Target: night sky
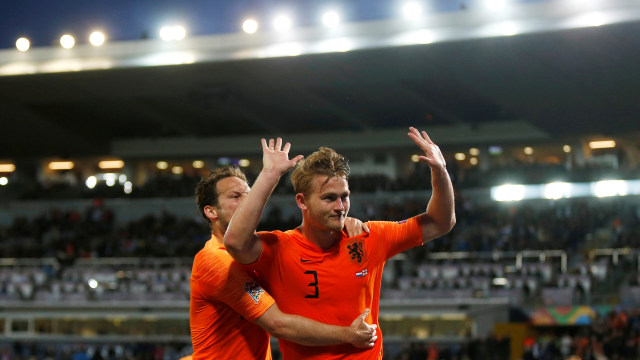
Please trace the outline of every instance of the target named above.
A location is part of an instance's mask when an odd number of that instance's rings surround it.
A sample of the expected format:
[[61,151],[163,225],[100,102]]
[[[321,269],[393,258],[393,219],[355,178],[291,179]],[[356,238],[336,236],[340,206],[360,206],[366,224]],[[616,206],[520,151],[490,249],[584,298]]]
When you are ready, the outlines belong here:
[[[157,38],[160,27],[166,24],[181,24],[187,28],[189,34],[196,35],[236,32],[240,30],[242,21],[249,16],[256,18],[264,29],[270,26],[271,20],[275,13],[286,9],[290,11],[298,24],[310,26],[317,24],[323,10],[332,4],[342,12],[345,20],[358,21],[388,17],[400,1],[392,0],[340,0],[332,1],[308,0],[145,0],[2,0],[0,7],[0,48],[14,48],[16,39],[22,36],[29,38],[33,47],[57,45],[61,34],[69,33],[75,36],[77,43],[87,43],[90,31],[99,30],[105,31],[110,41],[132,40],[144,38]],[[450,4],[456,0],[442,0]]]

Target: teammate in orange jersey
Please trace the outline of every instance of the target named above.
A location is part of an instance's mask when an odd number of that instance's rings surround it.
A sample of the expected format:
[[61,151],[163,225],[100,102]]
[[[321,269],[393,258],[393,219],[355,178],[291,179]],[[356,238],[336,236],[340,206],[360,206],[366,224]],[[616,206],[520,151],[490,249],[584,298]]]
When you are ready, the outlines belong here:
[[[346,160],[332,149],[322,148],[303,160],[301,155],[289,160],[290,143],[283,145],[281,139],[266,141],[262,138],[263,168],[247,198],[238,208],[225,234],[224,243],[230,254],[238,261],[256,270],[263,286],[276,300],[283,311],[299,314],[322,322],[347,325],[352,318],[367,308],[372,309],[368,320],[378,325],[379,300],[382,272],[385,261],[396,254],[429,241],[448,233],[455,224],[454,199],[452,184],[445,167],[445,161],[440,151],[427,134],[412,127],[408,135],[425,154],[418,158],[430,166],[433,191],[426,212],[401,222],[367,221],[369,233],[349,238],[342,230],[350,206],[348,180],[349,167]],[[264,207],[281,176],[298,164],[291,176],[296,194],[297,205],[302,211],[303,222],[298,228],[284,232],[277,231],[254,233]],[[365,349],[342,345],[311,347],[280,339],[280,345],[284,359],[382,359],[381,332],[377,330],[379,338],[373,348]]]
[[[359,316],[348,327],[327,325],[295,315],[282,313],[269,294],[265,293],[253,276],[244,268],[233,261],[222,245],[222,239],[232,215],[250,190],[245,176],[237,167],[224,167],[213,172],[199,183],[196,189],[197,204],[203,216],[210,222],[212,237],[195,257],[191,279],[191,295],[190,320],[194,359],[271,359],[269,336],[265,330],[277,337],[309,345],[322,345],[348,343],[352,346],[371,347],[376,340],[375,325],[366,325],[367,310]],[[360,233],[360,222],[350,218],[350,231]]]

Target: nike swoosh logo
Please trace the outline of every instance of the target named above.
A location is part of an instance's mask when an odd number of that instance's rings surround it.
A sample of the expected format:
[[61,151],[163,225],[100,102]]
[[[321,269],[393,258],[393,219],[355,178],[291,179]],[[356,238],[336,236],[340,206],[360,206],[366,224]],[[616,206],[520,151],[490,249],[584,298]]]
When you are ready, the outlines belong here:
[[311,260],[300,258],[300,260],[303,264],[304,263],[311,261]]

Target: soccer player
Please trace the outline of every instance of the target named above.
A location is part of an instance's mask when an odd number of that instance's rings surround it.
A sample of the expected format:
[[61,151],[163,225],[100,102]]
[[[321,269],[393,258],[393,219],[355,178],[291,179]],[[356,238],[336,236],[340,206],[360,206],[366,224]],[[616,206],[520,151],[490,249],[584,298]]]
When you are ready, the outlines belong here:
[[[372,310],[367,320],[378,325],[379,302],[382,273],[385,261],[396,254],[429,241],[448,233],[455,224],[454,200],[453,189],[442,154],[426,133],[411,127],[408,135],[425,154],[418,158],[431,168],[432,194],[425,212],[409,219],[397,222],[372,221],[367,223],[370,233],[348,238],[342,230],[350,205],[347,177],[349,172],[347,161],[330,148],[321,148],[303,161],[301,155],[289,160],[290,143],[282,144],[282,140],[262,139],[263,167],[247,198],[238,208],[225,234],[224,243],[229,253],[240,263],[249,264],[257,272],[263,286],[276,300],[283,311],[306,316],[318,321],[335,324],[349,324],[352,318],[368,307]],[[299,163],[291,175],[297,203],[302,213],[303,223],[294,230],[254,233],[261,213],[280,177]],[[313,348],[283,340],[279,340],[284,359],[382,359],[382,336],[378,328],[378,340],[373,348],[363,349],[345,345],[334,345]]]
[[[312,346],[345,343],[349,346],[371,347],[376,340],[376,325],[368,325],[365,321],[368,310],[357,316],[350,326],[339,326],[327,325],[296,315],[289,315],[281,312],[271,296],[263,290],[252,274],[230,257],[222,245],[222,239],[232,216],[249,191],[245,175],[236,167],[224,167],[214,171],[196,186],[196,200],[202,215],[210,222],[212,237],[195,257],[191,277],[190,321],[194,360],[203,359],[254,359],[259,360],[272,359],[268,332],[279,338]],[[360,233],[362,223],[351,218],[348,224],[352,233]]]

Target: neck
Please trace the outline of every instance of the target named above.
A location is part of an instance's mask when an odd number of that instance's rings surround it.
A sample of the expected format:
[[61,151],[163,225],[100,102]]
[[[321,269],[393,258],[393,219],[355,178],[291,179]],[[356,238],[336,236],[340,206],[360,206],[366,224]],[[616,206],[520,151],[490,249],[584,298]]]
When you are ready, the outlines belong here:
[[211,231],[212,235],[216,237],[219,242],[222,243],[224,237],[225,231],[225,229],[221,229],[220,225],[219,223],[215,223],[211,225]]
[[310,242],[321,248],[326,250],[330,248],[338,242],[342,236],[341,231],[328,230],[315,228],[306,224],[303,219],[303,222],[300,227],[300,231]]

